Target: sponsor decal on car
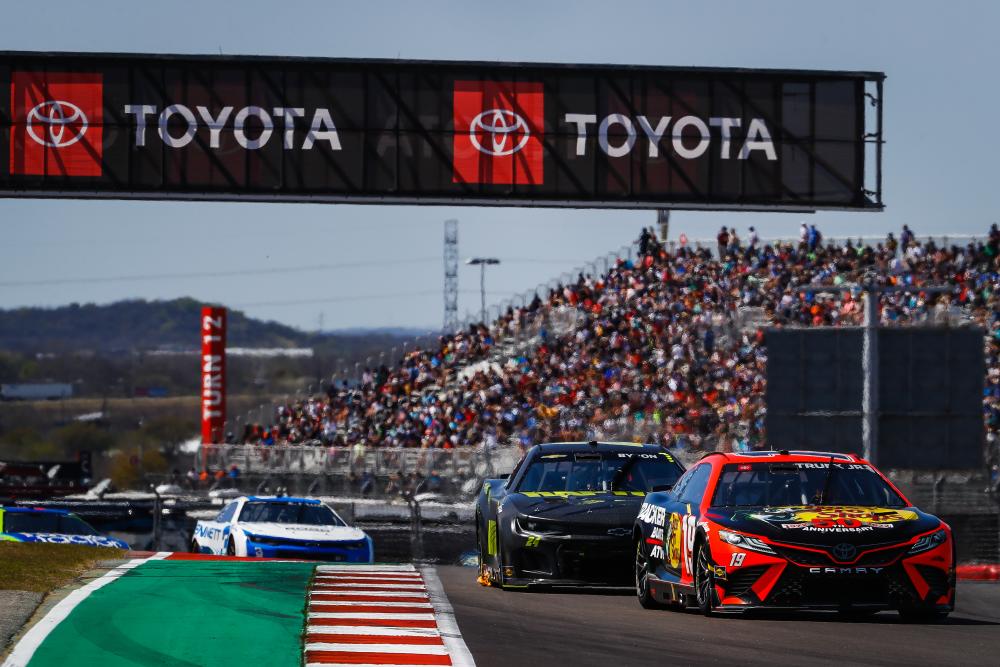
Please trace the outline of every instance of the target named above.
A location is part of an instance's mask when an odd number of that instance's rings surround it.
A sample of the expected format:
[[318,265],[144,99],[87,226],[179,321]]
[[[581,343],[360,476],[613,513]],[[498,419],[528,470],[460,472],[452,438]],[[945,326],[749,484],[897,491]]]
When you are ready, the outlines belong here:
[[211,540],[217,539],[222,536],[223,530],[218,527],[205,526],[200,523],[196,525],[194,533],[196,537],[200,537]]
[[791,530],[799,530],[803,532],[870,532],[880,529],[892,529],[896,523],[916,520],[919,516],[911,510],[873,507],[843,506],[814,507],[798,506],[789,506],[757,511],[736,513],[733,520],[750,519],[759,520]]
[[668,531],[668,535],[666,540],[667,546],[667,551],[670,567],[676,570],[680,568],[682,538],[681,519],[679,513],[671,513]]
[[638,520],[656,526],[664,526],[666,514],[665,508],[648,503],[643,503],[638,514]]
[[115,547],[122,548],[123,543],[117,539],[98,535],[78,535],[43,533],[11,533],[10,535],[14,537],[19,541],[28,542],[37,542],[55,544],[68,544],[92,546],[107,547]]

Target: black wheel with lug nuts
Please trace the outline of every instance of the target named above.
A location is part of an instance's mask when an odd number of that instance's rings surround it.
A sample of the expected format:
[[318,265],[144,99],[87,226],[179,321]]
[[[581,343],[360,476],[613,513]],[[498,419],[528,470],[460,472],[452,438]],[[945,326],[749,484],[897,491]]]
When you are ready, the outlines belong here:
[[637,540],[636,545],[635,572],[636,592],[638,600],[641,606],[646,609],[659,609],[664,606],[654,598],[651,592],[648,580],[649,561],[642,553],[642,542]]
[[695,578],[696,600],[699,610],[706,616],[711,616],[718,603],[714,575],[714,566],[710,559],[708,546],[703,544],[698,547],[695,557]]

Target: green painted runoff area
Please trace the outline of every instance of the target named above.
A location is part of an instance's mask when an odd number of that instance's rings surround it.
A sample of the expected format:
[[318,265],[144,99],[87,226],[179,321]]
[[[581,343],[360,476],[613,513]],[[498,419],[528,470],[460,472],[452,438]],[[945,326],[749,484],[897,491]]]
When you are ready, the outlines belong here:
[[48,667],[142,665],[187,666],[257,664],[298,667],[302,665],[302,638],[307,589],[316,564],[306,563],[199,561],[159,561],[145,563],[87,597],[43,642],[30,662],[30,667]]

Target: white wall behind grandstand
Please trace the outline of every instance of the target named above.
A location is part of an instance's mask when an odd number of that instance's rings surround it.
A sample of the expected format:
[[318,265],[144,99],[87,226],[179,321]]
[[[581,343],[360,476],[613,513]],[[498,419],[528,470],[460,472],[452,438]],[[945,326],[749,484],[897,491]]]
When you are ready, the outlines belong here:
[[[887,72],[885,194],[888,210],[882,214],[820,214],[809,217],[829,236],[883,234],[908,222],[919,234],[983,234],[1000,209],[1000,189],[994,185],[1000,135],[989,123],[989,110],[1000,107],[995,71],[1000,45],[993,34],[1000,19],[999,3],[871,2],[804,3],[798,0],[750,4],[743,2],[541,2],[522,0],[483,2],[240,2],[178,0],[168,3],[49,0],[42,11],[31,3],[6,3],[0,37],[4,49],[163,52],[422,58],[882,70]],[[111,301],[128,297],[167,298],[185,295],[243,308],[250,314],[315,330],[322,312],[325,329],[364,326],[440,326],[442,312],[441,220],[460,218],[460,254],[498,256],[506,263],[489,271],[490,301],[528,288],[628,242],[654,217],[648,212],[565,211],[192,203],[32,201],[0,200],[5,252],[0,267],[0,307]],[[742,237],[750,224],[764,237],[794,236],[802,215],[678,213],[672,228],[693,238],[713,237],[721,224],[736,225]],[[462,267],[460,313],[478,309],[478,272]],[[255,268],[278,269],[265,275],[194,277],[191,273],[242,271]],[[334,267],[301,271],[305,265]]]

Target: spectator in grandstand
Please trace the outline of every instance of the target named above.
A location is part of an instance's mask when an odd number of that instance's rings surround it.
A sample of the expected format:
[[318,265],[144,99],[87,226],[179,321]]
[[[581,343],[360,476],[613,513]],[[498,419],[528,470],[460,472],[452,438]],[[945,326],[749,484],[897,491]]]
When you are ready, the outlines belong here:
[[889,232],[885,242],[885,246],[891,256],[895,257],[898,247],[898,243],[892,232]]
[[822,236],[815,224],[809,226],[807,237],[807,244],[810,252],[815,252],[822,242]]
[[730,242],[730,235],[726,226],[723,226],[717,236],[717,246],[718,256],[720,260],[725,257],[728,251]]
[[643,228],[637,243],[638,243],[640,254],[645,255],[649,253],[656,242],[656,238],[655,234],[651,228]]
[[900,236],[899,241],[901,246],[904,250],[907,249],[914,240],[914,235],[910,229],[907,224],[904,224]]
[[370,470],[365,470],[362,475],[360,481],[359,489],[362,496],[369,496],[374,492],[375,486],[375,478],[373,474]]
[[399,472],[391,472],[388,481],[383,491],[384,495],[389,496],[400,495],[403,491],[403,482]]

